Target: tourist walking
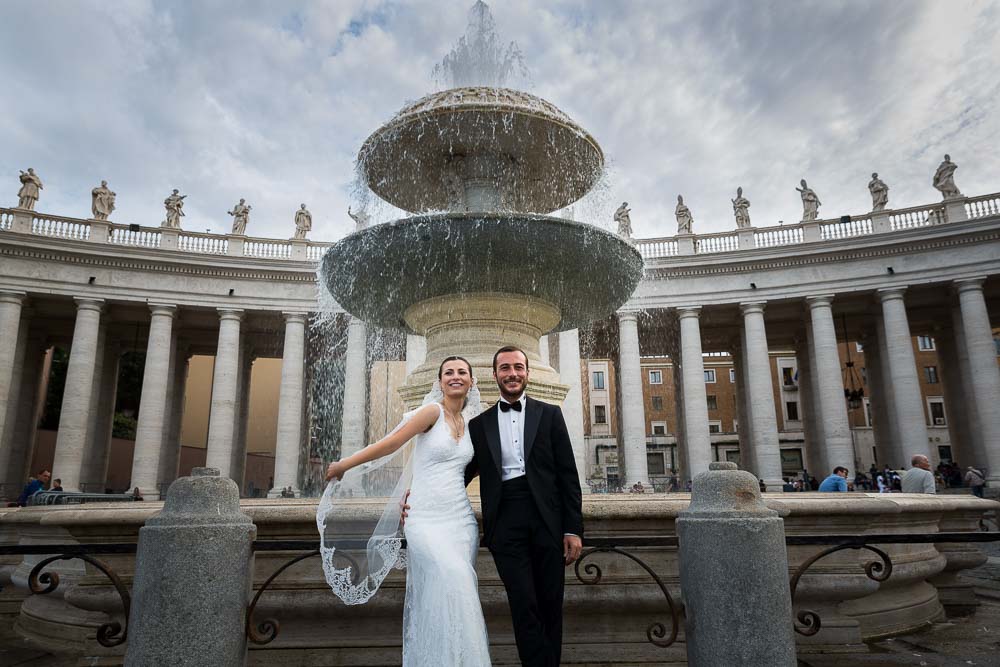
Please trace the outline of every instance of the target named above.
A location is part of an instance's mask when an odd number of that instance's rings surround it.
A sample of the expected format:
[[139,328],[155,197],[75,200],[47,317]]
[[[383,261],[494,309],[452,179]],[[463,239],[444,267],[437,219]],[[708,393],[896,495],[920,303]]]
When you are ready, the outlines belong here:
[[818,491],[823,492],[848,492],[847,479],[849,472],[847,468],[840,466],[836,466],[833,470],[832,474],[827,477],[819,486]]
[[965,481],[971,489],[973,494],[980,498],[984,497],[985,476],[983,472],[970,465],[964,477]]
[[935,478],[931,470],[930,462],[926,456],[917,454],[911,457],[911,468],[905,471],[901,478],[901,491],[905,493],[915,493],[936,494]]

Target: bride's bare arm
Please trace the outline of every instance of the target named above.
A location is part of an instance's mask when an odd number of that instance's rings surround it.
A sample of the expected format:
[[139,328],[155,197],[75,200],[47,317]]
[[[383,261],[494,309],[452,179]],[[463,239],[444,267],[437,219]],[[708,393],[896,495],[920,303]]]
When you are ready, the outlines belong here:
[[339,480],[349,470],[364,463],[392,454],[413,437],[430,429],[439,417],[439,408],[434,404],[428,404],[416,412],[411,419],[400,428],[394,431],[378,442],[371,444],[347,458],[329,464],[326,475],[327,481],[335,478]]

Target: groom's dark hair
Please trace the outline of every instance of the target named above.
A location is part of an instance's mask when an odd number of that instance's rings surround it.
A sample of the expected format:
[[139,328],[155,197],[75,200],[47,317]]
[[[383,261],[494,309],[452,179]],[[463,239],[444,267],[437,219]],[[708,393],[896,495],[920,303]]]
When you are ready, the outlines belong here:
[[497,350],[493,357],[492,366],[494,373],[497,371],[497,359],[500,354],[508,352],[518,352],[524,356],[526,370],[530,369],[527,355],[521,348],[514,346],[508,345]]

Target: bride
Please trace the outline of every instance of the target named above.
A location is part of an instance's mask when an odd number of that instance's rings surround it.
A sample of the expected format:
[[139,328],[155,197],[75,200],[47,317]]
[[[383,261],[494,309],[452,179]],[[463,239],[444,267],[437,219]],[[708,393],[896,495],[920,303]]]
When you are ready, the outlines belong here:
[[[464,472],[474,453],[463,410],[473,389],[471,408],[478,410],[479,398],[469,361],[455,355],[444,360],[438,370],[438,383],[420,408],[405,415],[401,424],[386,437],[352,455],[329,465],[325,479],[346,483],[345,474],[358,467],[375,468],[414,438],[409,464],[412,469],[412,482],[404,474],[379,526],[385,536],[374,535],[369,542],[369,576],[362,580],[348,568],[339,571],[332,564],[333,549],[324,554],[324,569],[334,591],[348,604],[367,601],[396,562],[400,542],[396,529],[399,513],[399,491],[409,485],[412,509],[407,512],[405,527],[407,576],[403,624],[403,665],[490,665],[489,645],[479,597],[475,561],[479,543],[479,530],[465,488]],[[329,485],[319,507],[318,521],[322,532],[326,527],[328,514],[338,495],[337,482]],[[382,565],[372,568],[372,560]],[[373,540],[377,554],[372,555]]]

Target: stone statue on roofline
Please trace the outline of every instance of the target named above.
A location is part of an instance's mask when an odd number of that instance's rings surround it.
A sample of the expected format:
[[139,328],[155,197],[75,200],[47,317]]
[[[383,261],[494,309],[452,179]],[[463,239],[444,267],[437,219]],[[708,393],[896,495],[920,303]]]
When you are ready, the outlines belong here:
[[933,178],[933,186],[942,193],[943,199],[955,198],[963,196],[957,187],[954,181],[954,173],[958,166],[950,160],[950,155],[946,154],[944,159],[938,167]]
[[245,235],[246,227],[249,220],[249,215],[252,208],[250,205],[246,204],[245,199],[241,198],[238,203],[234,206],[233,210],[227,213],[233,217],[233,226],[231,231],[231,235]]
[[693,218],[690,209],[684,204],[682,195],[678,195],[677,199],[678,203],[675,209],[675,215],[678,226],[677,234],[685,234],[692,234]]
[[348,214],[356,223],[356,232],[364,229],[368,227],[370,219],[370,215],[366,211],[362,210],[354,213],[349,205]]
[[312,223],[312,218],[311,213],[307,210],[306,205],[303,203],[295,214],[295,228],[294,239],[305,239],[307,232],[311,231]]
[[115,208],[115,203],[116,193],[110,190],[107,186],[107,181],[102,180],[100,186],[92,189],[92,215],[94,220],[107,220]]
[[731,200],[737,227],[739,229],[747,228],[751,227],[751,223],[749,213],[750,201],[743,196],[743,190],[741,186],[737,188],[737,194],[736,198]]
[[868,185],[872,198],[873,206],[872,212],[877,212],[885,210],[888,202],[888,193],[889,189],[887,185],[879,178],[878,173],[873,173],[872,178]]
[[617,223],[619,235],[626,239],[632,239],[632,230],[630,218],[630,209],[627,202],[623,202],[614,213],[613,220]]
[[180,229],[180,218],[185,215],[183,211],[184,200],[187,195],[180,195],[178,189],[173,189],[172,194],[167,197],[164,201],[166,212],[166,218],[162,225],[163,227],[175,229]]
[[812,189],[808,187],[805,179],[801,179],[800,183],[802,187],[795,189],[800,192],[803,208],[802,222],[814,221],[818,219],[818,209],[821,204],[821,202],[816,194]]
[[27,172],[21,170],[19,179],[22,185],[18,193],[19,202],[18,208],[29,210],[34,210],[34,206],[40,195],[40,190],[44,188],[39,176],[35,173],[34,169],[29,167]]

